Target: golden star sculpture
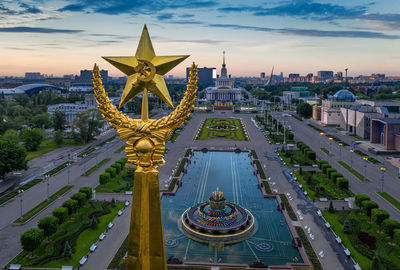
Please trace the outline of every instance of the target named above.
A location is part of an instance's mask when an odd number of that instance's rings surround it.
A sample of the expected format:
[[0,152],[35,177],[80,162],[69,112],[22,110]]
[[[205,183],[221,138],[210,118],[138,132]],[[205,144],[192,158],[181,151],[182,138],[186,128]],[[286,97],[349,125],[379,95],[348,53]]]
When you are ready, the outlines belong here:
[[[163,76],[173,68],[188,57],[190,55],[164,56],[156,56],[153,47],[146,25],[145,25],[142,32],[135,56],[103,57],[106,60],[128,76],[128,79],[118,108],[123,107],[128,102],[135,97],[142,91],[149,91],[164,101],[168,105],[173,108],[172,102],[166,85]],[[142,114],[142,120],[148,120],[144,119]]]

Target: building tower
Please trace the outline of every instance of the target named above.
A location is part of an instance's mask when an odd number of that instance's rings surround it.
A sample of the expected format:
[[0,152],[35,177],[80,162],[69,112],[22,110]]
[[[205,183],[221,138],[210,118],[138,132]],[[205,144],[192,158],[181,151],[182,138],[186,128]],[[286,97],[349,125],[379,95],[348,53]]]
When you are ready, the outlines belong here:
[[225,60],[225,51],[223,51],[223,62],[221,70],[221,78],[227,78],[227,72]]

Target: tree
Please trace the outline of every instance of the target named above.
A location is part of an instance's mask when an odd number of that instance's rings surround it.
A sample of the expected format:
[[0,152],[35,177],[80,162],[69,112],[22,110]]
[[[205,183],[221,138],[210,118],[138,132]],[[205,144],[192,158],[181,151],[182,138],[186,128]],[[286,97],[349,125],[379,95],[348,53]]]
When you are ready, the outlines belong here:
[[4,134],[2,137],[4,140],[10,141],[14,143],[18,143],[19,142],[19,138],[17,130],[12,129],[8,129]]
[[346,219],[343,224],[343,232],[346,234],[350,234],[351,232],[351,224],[349,220],[347,219]]
[[20,238],[20,241],[22,246],[25,251],[32,251],[39,247],[41,244],[44,238],[44,234],[43,230],[36,228],[31,228],[23,233]]
[[78,208],[78,201],[72,199],[65,201],[62,205],[62,207],[64,207],[68,209],[68,214],[70,215],[76,212]]
[[309,118],[312,116],[312,106],[310,104],[306,103],[302,103],[298,105],[297,105],[296,109],[296,113],[301,116],[308,119]]
[[53,216],[57,218],[59,223],[60,224],[67,220],[68,216],[68,209],[64,207],[58,207],[53,210]]
[[117,174],[117,172],[115,168],[111,167],[110,167],[105,170],[105,171],[110,174],[111,177],[115,177]]
[[42,133],[40,129],[35,128],[33,129],[24,129],[21,134],[21,138],[24,143],[25,147],[27,150],[28,151],[35,151],[38,149],[43,138],[43,137]]
[[70,260],[72,257],[72,250],[70,246],[69,241],[66,241],[66,242],[64,247],[63,256],[66,260]]
[[58,227],[58,222],[59,222],[57,218],[53,216],[49,216],[43,218],[38,221],[38,227],[44,231],[44,235],[47,236],[49,236],[56,232]]
[[17,143],[9,142],[11,141],[0,140],[0,176],[3,180],[6,174],[13,171],[18,170],[27,169],[27,161],[25,160],[26,156],[26,150],[22,147],[18,146]]
[[64,140],[63,133],[61,130],[56,130],[54,133],[54,140],[57,146],[58,145],[62,145]]
[[328,211],[331,213],[335,213],[335,208],[333,207],[333,203],[334,202],[330,201]]
[[102,128],[104,124],[100,111],[96,109],[91,109],[77,115],[74,119],[72,124],[73,128],[73,129],[77,129],[79,130],[79,134],[83,142],[87,142],[93,139],[96,135],[100,134],[100,128]]
[[382,209],[374,208],[376,209],[372,209],[371,214],[371,218],[374,223],[380,226],[384,220],[389,218],[390,216],[390,215],[386,210]]
[[111,203],[111,207],[114,208],[116,207],[116,203],[115,198],[112,198]]
[[66,114],[64,112],[57,110],[53,116],[53,125],[55,130],[59,130],[63,131],[66,123]]
[[383,267],[379,258],[376,254],[373,258],[371,265],[371,270],[384,270],[385,268]]
[[400,243],[400,229],[394,229],[393,238],[399,245]]
[[394,232],[395,229],[400,229],[400,223],[398,221],[390,219],[387,219],[382,222],[382,227],[383,231],[389,235],[392,239]]
[[50,127],[52,123],[51,122],[50,114],[46,112],[38,114],[37,114],[33,116],[30,122],[33,127],[35,128],[46,129]]
[[81,192],[78,192],[74,194],[71,197],[71,199],[78,201],[78,206],[81,207],[84,205],[87,199],[86,196],[86,194]]
[[91,221],[91,228],[92,230],[96,230],[98,227],[98,222],[95,216],[94,215]]
[[79,189],[79,192],[84,193],[86,195],[86,199],[88,200],[92,198],[93,190],[92,192],[92,187],[85,186],[87,187],[83,187]]
[[356,194],[355,197],[355,204],[359,207],[361,208],[361,205],[362,201],[366,200],[370,200],[370,197],[368,195],[364,194],[363,194],[359,193],[361,194]]
[[348,179],[342,177],[338,177],[340,178],[337,178],[337,184],[340,189],[347,190],[349,187],[349,183]]
[[368,200],[366,200],[361,203],[362,207],[362,208],[366,214],[367,216],[371,217],[371,210],[375,208],[378,208],[379,206],[376,202]]

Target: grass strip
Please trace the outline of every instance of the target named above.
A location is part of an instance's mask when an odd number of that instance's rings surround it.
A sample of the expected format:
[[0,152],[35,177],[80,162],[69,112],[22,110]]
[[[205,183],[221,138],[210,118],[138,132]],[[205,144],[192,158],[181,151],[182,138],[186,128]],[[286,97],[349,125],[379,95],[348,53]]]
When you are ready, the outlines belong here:
[[84,176],[86,177],[93,173],[95,171],[99,168],[105,164],[112,159],[108,158],[106,158],[99,162],[99,163],[88,170],[83,174],[80,176]]
[[91,147],[87,149],[83,152],[78,155],[78,157],[79,157],[81,158],[86,156],[95,151],[96,149],[95,147]]
[[73,164],[73,161],[68,161],[54,168],[45,174],[51,176],[53,176],[54,175],[65,168],[71,164]]
[[347,170],[351,173],[357,178],[361,181],[364,182],[370,182],[370,180],[365,177],[360,173],[356,170],[349,166],[346,162],[342,161],[337,161],[337,163],[338,163]]
[[[186,158],[188,158],[191,153],[192,153],[192,149],[187,149],[184,156]],[[167,148],[166,151],[167,153]]]
[[284,205],[285,208],[290,218],[294,221],[298,221],[298,219],[296,215],[287,198],[285,194],[279,194],[281,200]]
[[42,181],[42,179],[38,179],[35,179],[12,191],[0,197],[0,206],[8,201],[18,195],[18,190],[23,190],[25,191],[29,189]]
[[396,208],[399,210],[400,210],[400,202],[388,193],[386,192],[378,192],[376,193],[382,197]]
[[72,188],[74,186],[64,186],[55,193],[54,194],[50,196],[49,200],[46,199],[33,208],[27,212],[22,216],[22,220],[19,218],[14,221],[14,223],[25,223],[42,210],[64,194]]
[[315,130],[319,132],[325,132],[323,130],[319,128],[314,126],[315,125],[310,124],[307,124],[308,126]]
[[300,117],[294,114],[292,114],[292,117],[299,121],[303,121],[304,120]]
[[122,146],[114,152],[114,153],[118,154],[122,152],[124,149],[125,151],[125,145]]
[[126,252],[127,254],[128,246],[128,236],[127,236],[114,256],[112,260],[108,266],[107,269],[125,269],[124,259]]
[[381,162],[376,159],[372,157],[371,157],[365,153],[360,150],[356,149],[355,151],[354,149],[354,153],[355,153],[360,156],[363,157],[367,157],[367,161],[368,161],[374,164],[380,164]]
[[58,149],[58,147],[54,146],[39,146],[38,150],[36,151],[31,152],[27,152],[26,160],[29,161],[37,158],[45,154],[54,150]]
[[267,194],[272,194],[272,191],[268,182],[266,181],[264,181],[262,182],[264,187]]
[[251,150],[252,155],[254,159],[258,159],[258,157],[255,151],[256,150]]
[[321,146],[320,150],[329,156],[330,156],[330,154],[328,150],[326,148],[322,147]]
[[295,229],[302,243],[308,257],[313,266],[313,269],[316,270],[323,270],[323,268],[315,252],[304,231],[301,227],[295,226]]
[[101,147],[105,145],[106,143],[110,142],[116,138],[116,135],[115,135],[111,137],[96,145],[97,147]]
[[181,133],[178,133],[174,131],[174,132],[170,140],[172,143],[176,141],[180,134]]
[[175,171],[174,177],[179,177],[183,170],[187,160],[187,158],[182,158],[182,159],[178,167],[176,173]]
[[263,169],[261,164],[259,160],[255,160],[255,162],[259,175],[260,173],[260,178],[265,179],[266,179],[266,177]]

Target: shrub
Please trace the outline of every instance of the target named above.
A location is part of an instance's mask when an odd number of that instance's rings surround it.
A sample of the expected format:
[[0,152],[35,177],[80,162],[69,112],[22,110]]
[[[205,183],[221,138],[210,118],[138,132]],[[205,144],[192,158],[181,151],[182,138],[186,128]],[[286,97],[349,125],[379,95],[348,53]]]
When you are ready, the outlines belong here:
[[117,162],[115,162],[115,163],[111,165],[111,167],[116,169],[116,174],[119,174],[121,170],[121,164]]
[[294,134],[290,132],[290,133],[287,134],[288,141],[289,140],[293,140],[294,138]]
[[399,245],[400,243],[400,229],[394,229],[393,234],[393,238]]
[[43,218],[38,221],[38,227],[43,230],[45,236],[49,236],[56,232],[58,227],[58,222],[59,222],[57,218],[53,216],[49,216]]
[[110,181],[111,178],[109,173],[103,173],[99,175],[99,181],[101,185],[103,185]]
[[337,184],[340,189],[347,190],[349,187],[349,182],[346,178],[340,177],[338,178],[337,179]]
[[332,173],[331,174],[330,179],[335,183],[337,182],[337,178],[342,177],[344,176],[336,171]]
[[333,207],[333,203],[334,202],[330,201],[328,211],[331,213],[335,213],[335,208]]
[[71,215],[71,214],[76,212],[78,208],[78,201],[71,199],[66,201],[61,205],[64,207],[68,209],[68,214]]
[[387,219],[382,222],[382,227],[383,231],[389,235],[390,235],[391,238],[393,238],[394,230],[396,229],[400,229],[400,223],[398,221],[390,219]]
[[390,215],[386,210],[377,208],[373,208],[371,212],[371,218],[374,223],[378,225],[381,225],[384,220],[389,218],[390,216]]
[[60,224],[67,220],[68,216],[68,209],[64,207],[58,207],[53,210],[53,216],[57,218],[59,223]]
[[105,170],[105,171],[110,174],[111,177],[115,177],[117,174],[117,172],[115,168],[111,167],[110,167]]
[[301,141],[297,141],[299,142],[296,142],[296,146],[300,149],[301,146],[305,144]]
[[326,175],[329,179],[331,175],[331,174],[336,171],[334,168],[328,168],[326,171]]
[[322,169],[322,165],[325,164],[330,164],[325,160],[320,160],[318,163],[319,170],[320,169]]
[[314,151],[310,151],[308,152],[306,157],[311,160],[315,160],[316,158],[316,153]]
[[379,206],[376,202],[368,200],[366,200],[361,203],[363,211],[365,212],[367,216],[371,217],[371,210],[375,208],[378,208]]
[[343,232],[346,234],[350,234],[352,232],[351,228],[351,224],[349,220],[347,219],[346,219],[343,224]]
[[31,228],[23,233],[20,238],[20,241],[22,246],[25,251],[32,251],[39,247],[41,244],[44,238],[44,234],[43,230],[36,228]]
[[92,198],[93,190],[92,192],[92,187],[85,186],[87,187],[83,187],[79,189],[79,192],[84,193],[86,195],[86,199],[88,200]]
[[87,199],[86,196],[86,194],[81,192],[78,192],[74,194],[71,197],[71,199],[78,201],[78,206],[81,207],[84,205]]
[[70,260],[72,257],[72,250],[70,246],[68,240],[65,244],[63,253],[63,257],[68,260]]
[[362,201],[366,200],[370,200],[370,197],[368,195],[364,194],[363,194],[359,193],[361,194],[356,194],[355,197],[355,204],[359,207],[361,208],[361,205]]
[[332,167],[328,164],[324,164],[321,166],[323,173],[327,174],[326,173],[327,169]]
[[379,256],[375,255],[373,258],[371,265],[371,270],[384,270],[385,268],[383,267],[381,262]]

